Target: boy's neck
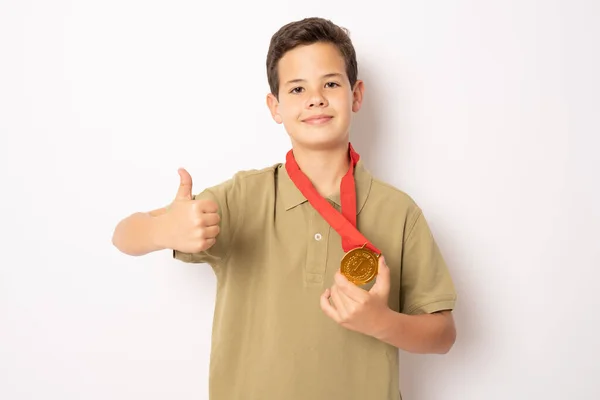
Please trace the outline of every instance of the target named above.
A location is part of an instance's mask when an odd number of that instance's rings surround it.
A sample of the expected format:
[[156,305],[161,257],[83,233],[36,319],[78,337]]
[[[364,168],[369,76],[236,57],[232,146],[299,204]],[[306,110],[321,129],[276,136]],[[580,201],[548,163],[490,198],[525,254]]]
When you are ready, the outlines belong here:
[[294,146],[294,157],[301,170],[309,179],[319,194],[324,197],[328,197],[339,193],[342,178],[347,173],[350,166],[350,160],[348,152],[348,143],[324,150],[319,150],[305,149],[298,146]]

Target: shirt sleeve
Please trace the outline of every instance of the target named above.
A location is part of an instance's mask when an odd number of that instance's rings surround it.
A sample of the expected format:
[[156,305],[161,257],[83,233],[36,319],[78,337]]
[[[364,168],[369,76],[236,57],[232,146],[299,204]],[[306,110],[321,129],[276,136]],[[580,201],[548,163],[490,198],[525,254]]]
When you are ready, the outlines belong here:
[[407,224],[408,228],[404,241],[402,256],[402,266],[400,292],[400,309],[402,313],[414,315],[454,309],[456,298],[455,288],[446,264],[421,209],[416,207]]
[[220,230],[214,245],[208,249],[204,251],[196,253],[187,253],[177,250],[173,250],[173,258],[188,263],[206,263],[214,266],[223,265],[231,252],[238,226],[240,226],[242,213],[241,208],[243,207],[242,196],[242,188],[238,179],[235,177],[216,186],[206,189],[200,193],[193,196],[193,200],[213,200],[218,206],[218,214],[220,218],[219,226]]

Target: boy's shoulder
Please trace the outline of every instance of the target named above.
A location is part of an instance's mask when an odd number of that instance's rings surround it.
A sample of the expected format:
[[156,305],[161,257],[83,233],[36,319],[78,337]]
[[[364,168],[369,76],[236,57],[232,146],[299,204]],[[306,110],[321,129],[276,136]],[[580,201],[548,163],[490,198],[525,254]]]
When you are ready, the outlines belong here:
[[388,182],[376,177],[372,177],[372,182],[371,191],[379,195],[392,199],[409,203],[415,203],[413,197],[403,190],[399,188]]
[[363,169],[370,179],[369,197],[383,200],[385,203],[398,205],[402,204],[407,207],[412,208],[419,208],[414,198],[405,191],[385,180],[372,174],[367,168],[363,166]]
[[243,188],[245,193],[249,187],[252,190],[259,190],[264,189],[266,185],[271,185],[274,183],[277,170],[282,164],[278,163],[268,166],[251,169],[239,170],[233,173],[229,178],[205,189],[208,191],[217,192],[226,192],[239,191]]
[[281,163],[277,163],[268,166],[250,169],[240,170],[234,174],[233,179],[244,180],[250,180],[263,179],[268,180],[275,175],[277,171],[283,164]]
[[262,188],[266,185],[272,185],[275,181],[278,169],[284,164],[278,163],[267,166],[249,169],[239,170],[233,174],[233,176],[226,182],[233,186],[244,186],[248,188],[258,189]]

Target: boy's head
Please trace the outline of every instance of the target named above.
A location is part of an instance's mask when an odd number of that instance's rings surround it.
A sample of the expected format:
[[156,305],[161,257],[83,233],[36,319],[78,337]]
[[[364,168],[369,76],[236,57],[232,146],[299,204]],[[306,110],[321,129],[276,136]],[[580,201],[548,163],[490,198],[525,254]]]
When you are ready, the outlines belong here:
[[[276,123],[283,123],[294,144],[310,148],[320,148],[334,146],[347,142],[352,114],[360,109],[364,84],[357,78],[358,72],[355,50],[346,30],[323,18],[308,18],[282,26],[272,37],[266,61],[268,80],[271,92],[267,96],[267,104]],[[314,119],[320,116],[324,118]]]

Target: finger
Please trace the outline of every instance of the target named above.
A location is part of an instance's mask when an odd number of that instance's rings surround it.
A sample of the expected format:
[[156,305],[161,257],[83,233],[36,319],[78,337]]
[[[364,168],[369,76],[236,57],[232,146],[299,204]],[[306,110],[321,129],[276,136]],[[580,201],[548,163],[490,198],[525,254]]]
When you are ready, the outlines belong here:
[[201,225],[207,227],[218,225],[220,221],[220,216],[216,213],[203,213],[202,216]]
[[387,297],[389,295],[390,287],[390,270],[385,261],[385,259],[382,255],[379,259],[378,272],[375,283],[372,287],[370,291],[371,293],[375,293],[383,297]]
[[178,171],[180,178],[180,184],[175,198],[179,200],[192,200],[192,180],[191,176],[184,168],[180,168]]
[[204,228],[203,232],[202,237],[206,239],[211,238],[215,238],[219,235],[220,229],[218,225],[208,227]]
[[203,240],[203,246],[204,250],[206,250],[213,246],[216,242],[216,239],[214,238],[207,238]]
[[348,314],[348,306],[347,302],[348,298],[341,295],[338,287],[335,285],[331,287],[331,297],[333,304],[338,311],[338,314],[342,317]]
[[334,275],[334,279],[335,283],[339,290],[352,300],[356,302],[362,302],[368,296],[366,292],[351,282],[338,270]]
[[218,204],[215,202],[211,200],[205,199],[201,200],[198,200],[196,203],[197,210],[203,213],[217,213],[218,211]]
[[342,321],[336,309],[331,304],[329,300],[331,295],[330,289],[326,289],[320,297],[320,305],[322,310],[325,314],[339,324]]

